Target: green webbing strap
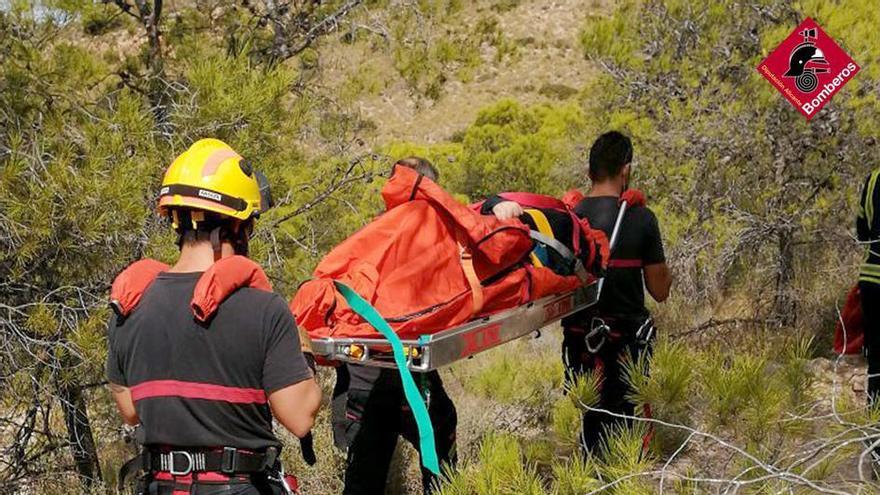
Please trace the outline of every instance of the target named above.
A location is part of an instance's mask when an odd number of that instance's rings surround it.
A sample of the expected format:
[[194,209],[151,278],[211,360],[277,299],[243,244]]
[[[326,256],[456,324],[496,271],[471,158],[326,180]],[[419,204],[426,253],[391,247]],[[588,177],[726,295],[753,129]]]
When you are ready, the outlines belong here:
[[335,286],[343,296],[353,311],[362,317],[388,340],[392,348],[394,360],[400,373],[406,399],[414,415],[419,433],[422,463],[427,469],[435,474],[440,475],[439,463],[436,451],[433,429],[428,411],[422,396],[408,367],[404,348],[399,338],[393,330],[375,308],[352,289],[340,282],[334,281]]

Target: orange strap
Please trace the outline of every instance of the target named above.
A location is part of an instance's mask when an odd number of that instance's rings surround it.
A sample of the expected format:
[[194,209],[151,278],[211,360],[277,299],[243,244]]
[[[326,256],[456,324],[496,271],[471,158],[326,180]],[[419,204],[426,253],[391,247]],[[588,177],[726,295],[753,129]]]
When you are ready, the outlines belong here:
[[460,262],[465,276],[471,289],[473,302],[473,313],[478,314],[482,308],[484,303],[484,297],[481,283],[475,270],[472,255],[463,244],[459,241],[460,257]]

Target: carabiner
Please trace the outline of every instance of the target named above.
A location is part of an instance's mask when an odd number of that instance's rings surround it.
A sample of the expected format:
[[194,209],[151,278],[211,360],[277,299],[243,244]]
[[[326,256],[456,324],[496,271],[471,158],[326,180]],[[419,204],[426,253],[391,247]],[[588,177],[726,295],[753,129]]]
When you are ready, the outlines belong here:
[[[585,335],[584,340],[587,350],[592,354],[597,354],[605,344],[610,333],[610,327],[606,324],[604,320],[598,317],[593,317],[591,321],[590,332]],[[591,339],[599,335],[601,338],[595,346],[591,344]]]

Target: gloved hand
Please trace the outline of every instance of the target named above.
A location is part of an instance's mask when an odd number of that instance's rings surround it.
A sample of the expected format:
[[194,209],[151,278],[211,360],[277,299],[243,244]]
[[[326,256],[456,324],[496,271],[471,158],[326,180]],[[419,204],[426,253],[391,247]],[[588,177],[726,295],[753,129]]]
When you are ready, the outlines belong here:
[[314,450],[313,441],[313,436],[311,432],[310,432],[300,439],[301,453],[304,460],[309,466],[313,466],[317,461],[316,455]]
[[[307,464],[311,466],[315,464],[317,460],[313,444],[313,436],[310,431],[308,434],[300,439],[301,453],[303,458]],[[316,367],[316,358],[312,352],[303,352],[303,355],[309,367],[315,375],[317,374]]]
[[643,192],[637,189],[628,189],[622,193],[619,199],[619,203],[626,201],[629,207],[640,206],[646,206],[646,198]]
[[492,212],[500,220],[506,220],[518,217],[524,213],[523,208],[518,203],[511,201],[503,201],[493,207]]

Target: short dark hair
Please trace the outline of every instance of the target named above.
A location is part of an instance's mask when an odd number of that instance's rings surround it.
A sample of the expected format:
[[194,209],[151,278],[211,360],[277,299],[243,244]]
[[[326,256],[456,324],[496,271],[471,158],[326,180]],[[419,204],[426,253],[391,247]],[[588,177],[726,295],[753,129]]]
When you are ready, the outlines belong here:
[[435,166],[431,162],[424,158],[415,156],[410,156],[397,161],[395,165],[400,165],[414,170],[420,174],[435,182],[439,179],[439,172]]
[[600,181],[615,177],[620,173],[623,167],[631,162],[633,157],[633,147],[630,138],[617,131],[611,131],[603,134],[597,138],[591,148],[589,156],[589,175],[592,181]]

